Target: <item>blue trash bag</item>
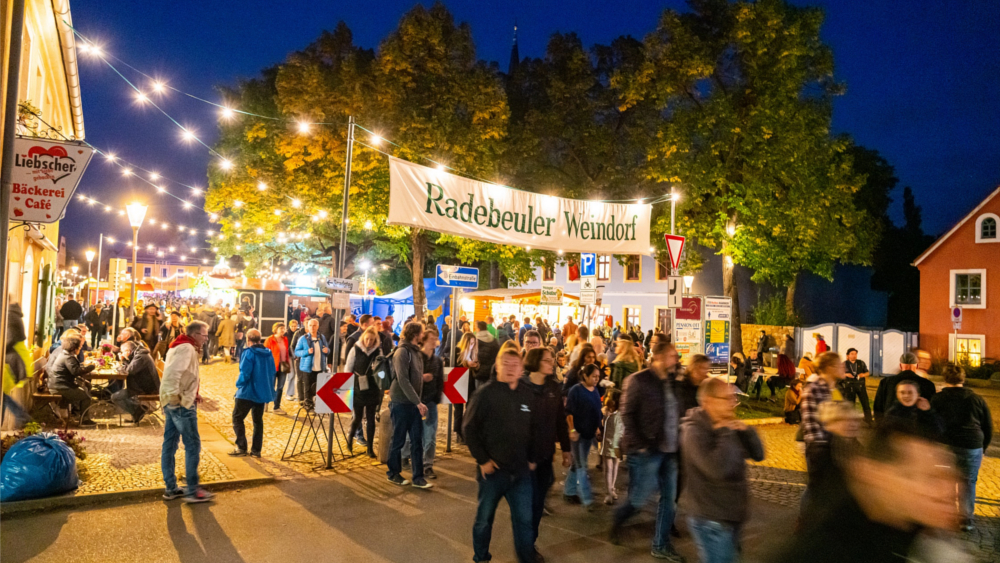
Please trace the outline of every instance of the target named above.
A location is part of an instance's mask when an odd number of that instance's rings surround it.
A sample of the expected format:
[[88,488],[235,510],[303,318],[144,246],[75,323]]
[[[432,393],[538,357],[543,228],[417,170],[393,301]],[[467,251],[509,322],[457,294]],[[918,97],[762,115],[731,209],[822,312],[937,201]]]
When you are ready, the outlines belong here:
[[54,433],[39,433],[25,438],[14,444],[6,454],[0,466],[0,502],[24,500],[52,496],[76,489],[79,485],[75,454],[71,448]]

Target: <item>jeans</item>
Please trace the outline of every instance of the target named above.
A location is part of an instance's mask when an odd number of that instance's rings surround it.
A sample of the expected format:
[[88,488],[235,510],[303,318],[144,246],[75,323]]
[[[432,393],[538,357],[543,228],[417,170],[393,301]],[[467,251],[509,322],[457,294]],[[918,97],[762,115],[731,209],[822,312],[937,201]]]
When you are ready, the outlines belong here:
[[984,452],[982,448],[972,449],[952,448],[956,458],[956,464],[960,474],[959,489],[959,507],[962,518],[971,519],[974,515],[977,479]]
[[276,371],[275,386],[275,390],[274,409],[280,409],[281,397],[282,397],[285,381],[286,381],[287,373],[279,371]]
[[298,387],[300,401],[307,405],[313,405],[316,392],[317,381],[319,372],[312,371],[310,372],[300,372]]
[[183,439],[185,451],[185,459],[186,493],[192,496],[199,488],[198,468],[201,446],[198,424],[197,410],[194,406],[187,408],[180,405],[168,405],[163,408],[164,420],[164,434],[161,455],[161,466],[166,488],[169,492],[177,489],[177,481],[175,473],[175,455],[178,448],[179,441]]
[[[436,446],[436,435],[438,423],[438,404],[425,404],[428,409],[427,415],[422,419],[423,453],[423,464],[425,468],[431,468],[434,462]],[[410,440],[407,439],[402,450],[402,457],[408,460],[411,456],[411,449]]]
[[853,406],[856,398],[860,400],[864,415],[866,421],[872,421],[872,413],[870,403],[867,392],[866,378],[846,378],[841,381],[839,386],[846,401],[849,401]]
[[246,341],[244,337],[243,339],[236,340],[235,353],[234,358],[238,363],[240,359],[245,346]]
[[291,370],[287,375],[285,392],[288,399],[291,400],[295,398],[297,390],[298,369],[295,361],[291,361]]
[[263,434],[263,414],[266,403],[257,403],[252,401],[236,398],[232,418],[234,431],[236,435],[236,446],[238,450],[247,451],[247,445],[245,423],[245,419],[248,413],[251,414],[254,427],[250,452],[255,454],[259,454],[262,448]]
[[575,442],[571,442],[571,448],[573,459],[573,463],[567,475],[564,486],[564,494],[568,496],[578,496],[585,507],[593,503],[593,497],[587,469],[588,459],[593,440],[581,437]]
[[127,390],[123,389],[116,392],[111,395],[111,400],[118,408],[132,416],[133,421],[139,417],[143,411],[141,404],[137,399],[131,396]]
[[102,330],[99,328],[91,331],[90,339],[92,348],[96,349],[100,341]]
[[478,504],[473,531],[474,561],[480,562],[492,560],[489,550],[495,513],[501,498],[506,498],[511,513],[512,527],[515,549],[519,563],[532,563],[536,560],[531,523],[532,489],[532,482],[530,474],[516,476],[502,469],[497,469],[488,476],[477,475],[478,489]]
[[664,550],[671,545],[669,533],[674,521],[676,508],[675,503],[678,469],[678,453],[648,452],[634,452],[627,455],[629,474],[628,500],[614,512],[613,523],[616,528],[620,527],[643,507],[656,490],[658,485],[660,495],[653,541],[652,550]]
[[540,523],[544,510],[544,505],[547,494],[555,480],[553,468],[553,459],[550,458],[546,460],[538,460],[536,469],[532,473],[532,520],[533,540],[537,541]]
[[423,444],[422,435],[423,427],[420,414],[417,405],[397,402],[389,402],[390,414],[393,425],[393,433],[388,462],[387,476],[391,477],[402,474],[401,457],[403,447],[408,435],[413,448],[411,460],[414,479],[423,477]]
[[700,563],[731,563],[736,561],[738,536],[736,527],[731,524],[704,519],[688,515],[687,522],[694,542],[696,546]]
[[354,414],[348,436],[351,441],[361,429],[363,421],[366,423],[366,434],[365,439],[367,443],[367,450],[370,454],[374,451],[373,446],[373,442],[376,425],[375,417],[378,405],[354,405]]

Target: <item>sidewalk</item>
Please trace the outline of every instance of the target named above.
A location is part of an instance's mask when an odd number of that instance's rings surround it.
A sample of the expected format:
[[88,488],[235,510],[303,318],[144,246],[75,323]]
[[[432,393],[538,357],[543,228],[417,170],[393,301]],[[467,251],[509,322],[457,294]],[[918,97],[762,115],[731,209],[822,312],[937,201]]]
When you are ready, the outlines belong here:
[[[159,417],[147,416],[138,427],[127,423],[120,427],[83,429],[78,432],[84,437],[87,456],[85,460],[76,460],[82,484],[78,489],[64,495],[33,500],[3,503],[0,507],[0,515],[74,507],[110,502],[146,500],[159,497],[164,489],[160,460],[163,430]],[[199,468],[199,480],[209,490],[256,485],[271,481],[272,477],[260,471],[242,458],[231,458],[227,454],[233,446],[200,416],[199,424],[202,446]],[[184,482],[184,449],[182,443],[177,453],[176,464],[179,482]]]

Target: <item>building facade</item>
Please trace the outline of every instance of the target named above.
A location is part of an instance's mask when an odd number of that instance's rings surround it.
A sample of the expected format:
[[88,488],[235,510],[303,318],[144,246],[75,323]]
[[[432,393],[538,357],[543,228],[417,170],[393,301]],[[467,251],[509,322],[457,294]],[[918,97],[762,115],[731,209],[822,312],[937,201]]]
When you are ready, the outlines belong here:
[[[84,129],[79,78],[70,9],[68,0],[25,0],[24,24],[18,85],[8,84],[8,67],[11,33],[11,4],[6,1],[0,2],[2,77],[0,81],[0,99],[5,99],[8,88],[17,88],[19,102],[26,102],[39,112],[41,119],[19,120],[18,135],[82,140],[85,134]],[[7,256],[8,302],[21,304],[28,342],[41,346],[51,333],[59,251],[59,222],[36,225],[11,221]],[[18,117],[1,115],[0,128],[5,120]]]
[[[1000,222],[1000,188],[996,188],[974,209],[914,261],[920,273],[920,345],[936,356],[978,367],[986,360],[1000,358],[1000,238],[997,233]],[[955,308],[961,309],[961,327],[955,328],[951,319]]]

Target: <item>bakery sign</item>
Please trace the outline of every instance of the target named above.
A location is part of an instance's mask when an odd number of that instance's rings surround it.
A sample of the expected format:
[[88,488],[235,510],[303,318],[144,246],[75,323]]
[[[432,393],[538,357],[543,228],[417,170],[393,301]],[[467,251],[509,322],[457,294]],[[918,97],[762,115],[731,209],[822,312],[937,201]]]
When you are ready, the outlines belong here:
[[12,188],[9,220],[42,223],[52,223],[61,219],[92,157],[93,150],[90,146],[26,137],[16,137],[14,146],[15,157],[12,175]]

